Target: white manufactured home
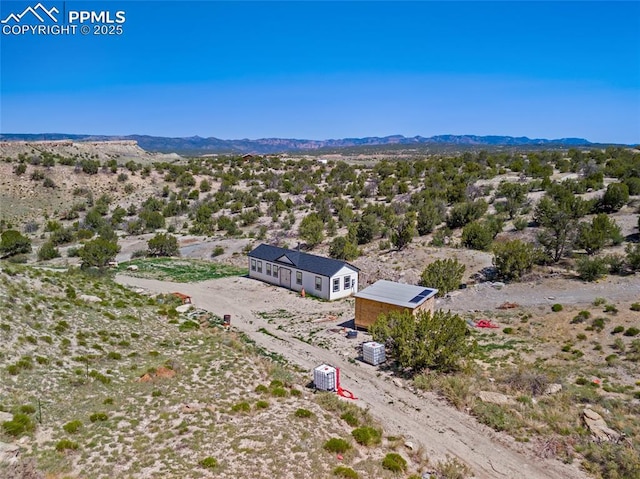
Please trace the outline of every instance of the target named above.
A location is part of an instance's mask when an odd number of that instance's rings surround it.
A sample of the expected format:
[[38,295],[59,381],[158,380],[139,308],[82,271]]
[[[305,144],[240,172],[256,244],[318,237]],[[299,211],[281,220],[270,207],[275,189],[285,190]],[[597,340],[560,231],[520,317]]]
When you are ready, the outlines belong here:
[[249,277],[297,291],[304,289],[307,294],[330,300],[340,299],[352,295],[358,291],[358,277],[359,269],[346,262],[342,261],[269,245],[261,244],[248,254],[249,260]]

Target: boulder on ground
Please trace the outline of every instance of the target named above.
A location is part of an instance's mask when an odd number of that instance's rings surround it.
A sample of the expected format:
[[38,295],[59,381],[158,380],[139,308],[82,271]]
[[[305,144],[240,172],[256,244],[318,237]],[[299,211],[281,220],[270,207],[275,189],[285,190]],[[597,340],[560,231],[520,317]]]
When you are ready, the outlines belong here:
[[0,464],[12,464],[18,461],[18,457],[20,452],[20,447],[14,444],[9,444],[0,442]]
[[83,294],[79,296],[79,298],[80,300],[88,302],[96,302],[94,303],[102,302],[102,299],[99,297],[93,295],[89,295]]
[[512,398],[502,393],[485,391],[478,392],[478,397],[481,401],[501,405],[513,405],[517,402]]
[[196,413],[201,411],[205,409],[206,405],[195,403],[186,403],[182,405],[181,410],[182,413]]
[[585,408],[583,412],[583,419],[587,427],[596,441],[602,441],[617,442],[620,438],[620,434],[614,430],[608,427],[601,415],[589,408]]
[[156,371],[155,376],[161,378],[172,378],[176,375],[176,371],[175,370],[164,367],[160,366],[162,367],[158,367]]
[[185,304],[178,306],[175,308],[178,313],[184,313],[188,311],[192,308],[192,304],[188,303],[186,304]]
[[13,415],[11,413],[0,411],[0,424],[4,422],[10,421],[13,419]]
[[562,389],[562,385],[558,383],[550,383],[552,384],[548,384],[544,391],[544,394],[551,395],[551,394],[555,394],[561,391]]

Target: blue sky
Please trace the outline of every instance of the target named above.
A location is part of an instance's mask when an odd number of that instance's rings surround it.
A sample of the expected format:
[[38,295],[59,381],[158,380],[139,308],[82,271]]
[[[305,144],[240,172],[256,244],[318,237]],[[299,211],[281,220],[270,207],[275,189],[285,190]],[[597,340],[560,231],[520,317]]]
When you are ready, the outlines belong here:
[[[163,1],[42,1],[44,7],[62,10],[125,11],[122,35],[0,35],[0,133],[146,134],[164,136],[212,136],[220,138],[252,138],[275,137],[324,139],[362,136],[464,134],[525,136],[550,138],[583,137],[595,142],[640,143],[640,2],[475,2],[263,1],[257,2]],[[38,3],[1,1],[1,19]]]

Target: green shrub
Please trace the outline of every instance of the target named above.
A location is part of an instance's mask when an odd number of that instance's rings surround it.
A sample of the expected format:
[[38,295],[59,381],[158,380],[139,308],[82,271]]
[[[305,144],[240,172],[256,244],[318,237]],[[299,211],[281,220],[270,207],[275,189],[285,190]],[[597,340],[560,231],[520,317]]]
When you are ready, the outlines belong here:
[[346,440],[339,438],[331,438],[324,443],[323,448],[329,452],[338,453],[344,453],[348,450],[351,449],[351,445]]
[[578,259],[576,262],[576,269],[581,279],[585,281],[594,281],[604,276],[608,272],[608,267],[604,258],[594,258],[584,257]]
[[599,306],[604,304],[606,303],[606,299],[601,297],[596,297],[598,298],[595,298],[592,304],[595,306]]
[[262,400],[260,400],[256,402],[256,409],[267,409],[269,406],[269,402]]
[[481,423],[485,424],[497,431],[515,432],[519,427],[519,421],[517,417],[510,412],[495,404],[481,402],[477,402],[473,409],[473,413]]
[[584,385],[588,384],[589,381],[586,378],[582,377],[578,377],[575,382],[576,384],[580,385]]
[[158,397],[162,396],[162,392],[159,390],[153,390],[151,394],[153,398],[154,397]]
[[113,398],[108,397],[103,400],[103,405],[112,405],[114,402]]
[[31,405],[27,404],[29,405],[24,405],[20,406],[19,411],[20,412],[26,414],[31,414],[35,413],[36,409],[33,405]]
[[357,443],[365,446],[369,446],[379,444],[382,436],[381,431],[376,429],[372,427],[365,426],[353,430],[352,435]]
[[255,388],[255,392],[258,393],[266,393],[269,391],[267,387],[264,385],[260,384]]
[[294,415],[297,417],[302,418],[309,418],[313,416],[314,414],[310,411],[306,409],[302,408],[300,408],[295,411]]
[[284,385],[285,384],[281,381],[277,379],[275,379],[271,381],[269,387],[272,388],[282,388]]
[[513,334],[514,331],[513,328],[509,327],[507,327],[503,329],[503,333],[506,334]]
[[586,444],[583,454],[585,459],[582,463],[583,468],[594,477],[613,478],[635,478],[640,477],[640,455],[637,450],[629,446],[625,443],[619,444],[613,444],[605,442],[601,443],[595,443],[591,442]]
[[358,479],[358,475],[357,472],[350,468],[345,466],[338,466],[333,470],[333,474],[336,476],[348,479]]
[[570,322],[572,324],[577,324],[585,322],[585,321],[591,317],[591,313],[589,311],[585,311],[583,310],[578,313]]
[[58,441],[55,448],[57,452],[63,452],[67,450],[71,450],[75,451],[75,450],[79,449],[79,444],[75,442],[68,439],[63,439],[59,441]]
[[640,311],[640,303],[638,302],[634,303],[632,303],[630,307],[630,310],[635,311]]
[[344,420],[349,426],[353,427],[357,427],[359,424],[359,420],[356,415],[352,412],[350,411],[346,411],[348,412],[345,412],[340,416],[342,420]]
[[78,431],[82,426],[82,422],[79,420],[75,420],[70,422],[69,422],[64,425],[63,426],[64,431],[70,434],[72,434]]
[[627,336],[632,337],[637,335],[640,334],[640,329],[639,329],[636,327],[630,327],[624,332],[624,336]]
[[212,469],[217,467],[218,465],[218,461],[214,458],[210,456],[199,461],[199,465],[204,468],[208,469]]
[[403,457],[396,453],[388,453],[382,461],[382,467],[393,472],[402,472],[406,470],[407,466],[407,462]]
[[121,353],[113,351],[107,354],[107,358],[109,359],[118,360],[122,359],[122,357]]
[[620,326],[616,326],[612,331],[611,334],[617,334],[623,332],[625,328],[623,326],[619,325]]
[[616,306],[611,304],[607,304],[606,306],[605,304],[604,312],[616,314],[618,311],[617,307]]
[[593,329],[599,332],[603,330],[605,326],[606,318],[600,317],[593,319],[591,325]]
[[[183,332],[195,330],[199,329],[200,327],[199,323],[196,322],[191,320],[187,320],[182,323],[178,326],[179,331]],[[175,309],[173,309],[169,311],[175,311]]]
[[287,390],[282,387],[277,387],[271,390],[271,394],[276,397],[285,397],[288,395]]
[[41,365],[45,365],[49,363],[49,358],[42,356],[36,356],[36,362]]
[[553,312],[558,312],[563,310],[563,306],[561,304],[557,303],[555,304],[553,304],[551,308]]
[[232,411],[235,412],[248,412],[252,409],[251,408],[248,402],[243,401],[232,406]]
[[99,412],[91,414],[89,418],[91,422],[103,422],[108,420],[108,416],[106,413],[102,412]]
[[26,433],[34,431],[36,426],[34,422],[29,415],[22,413],[17,413],[13,415],[12,420],[3,422],[2,427],[5,433],[11,436],[15,437],[19,437]]

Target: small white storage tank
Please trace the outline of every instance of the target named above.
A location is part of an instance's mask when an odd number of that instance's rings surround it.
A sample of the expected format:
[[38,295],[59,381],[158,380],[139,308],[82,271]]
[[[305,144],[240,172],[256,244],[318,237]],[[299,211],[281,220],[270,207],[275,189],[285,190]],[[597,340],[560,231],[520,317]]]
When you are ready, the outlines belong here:
[[326,391],[332,391],[336,390],[337,384],[337,377],[336,370],[334,367],[324,364],[322,364],[314,369],[314,384],[316,389]]
[[382,363],[386,360],[385,353],[385,345],[375,342],[367,342],[363,344],[363,361],[373,365],[377,365]]

